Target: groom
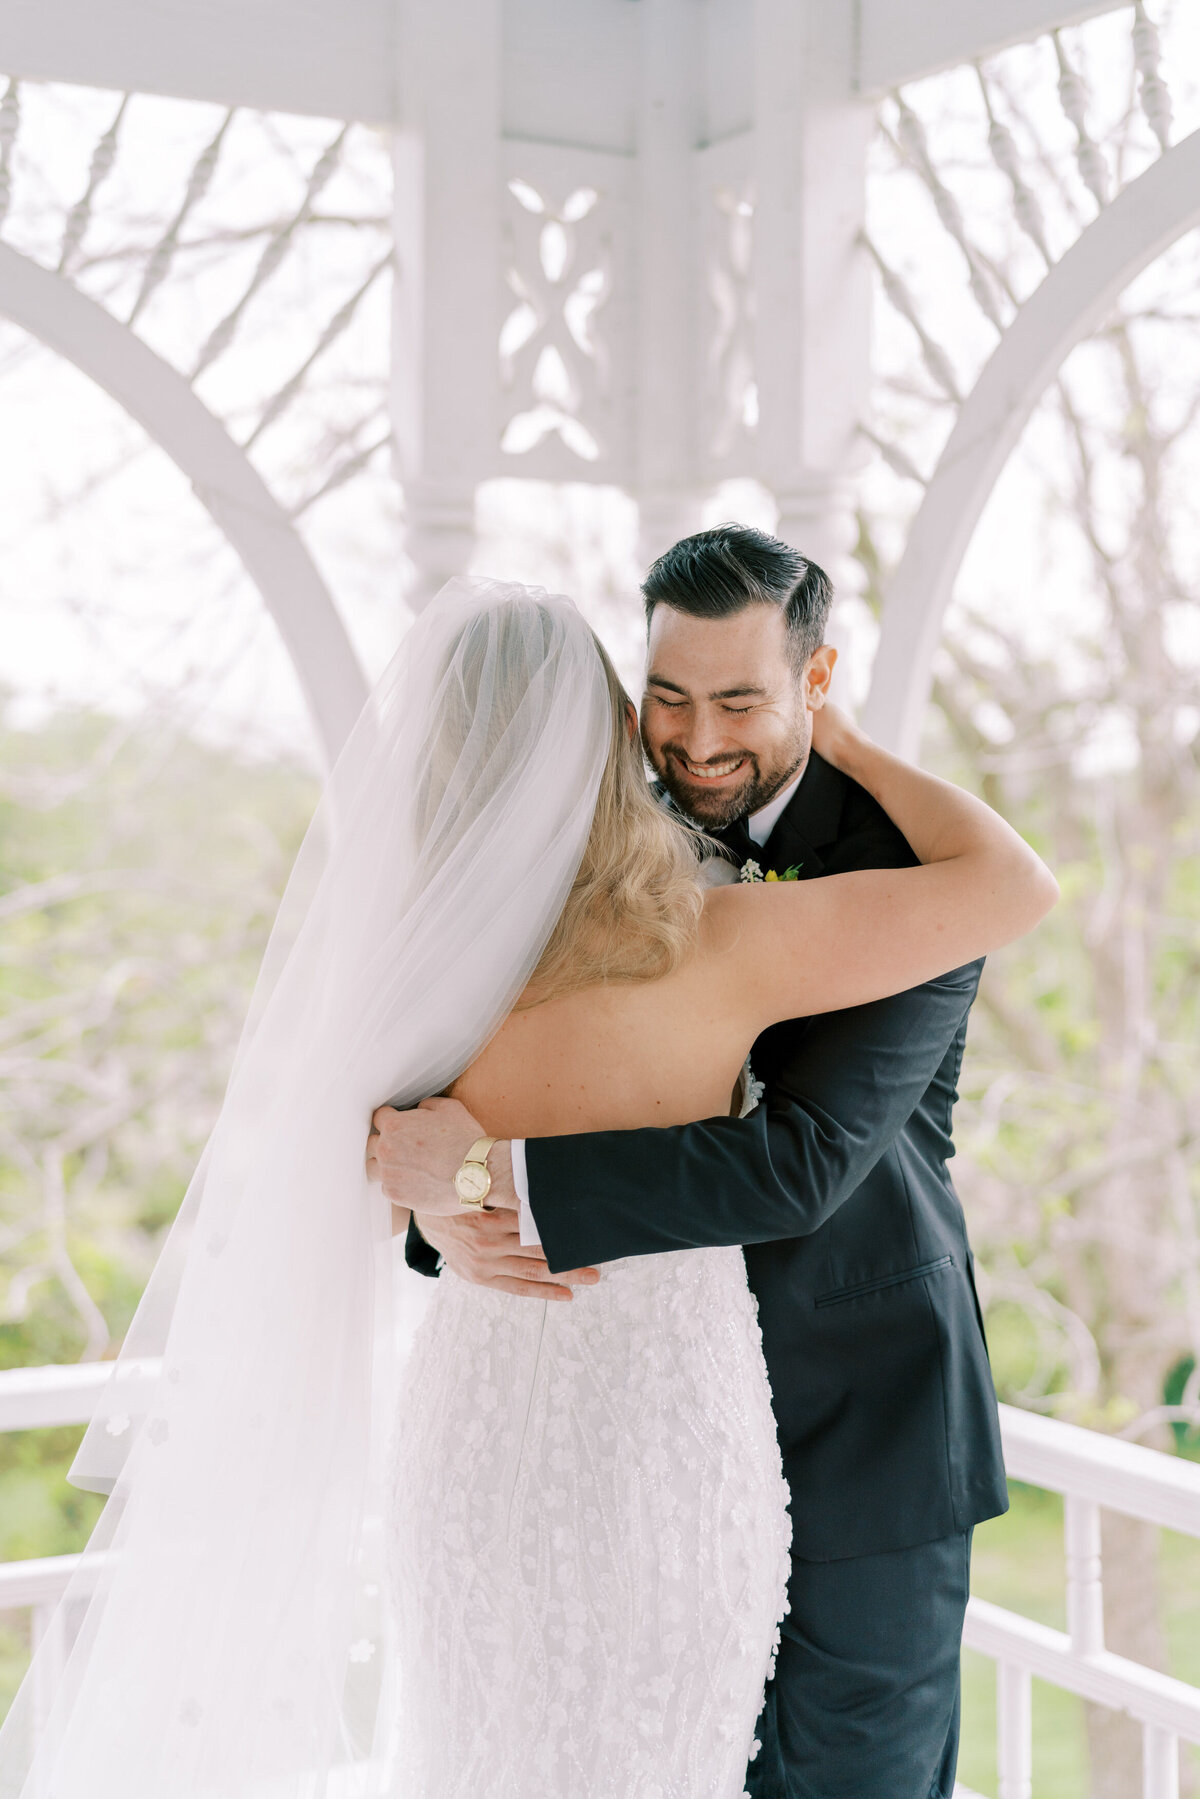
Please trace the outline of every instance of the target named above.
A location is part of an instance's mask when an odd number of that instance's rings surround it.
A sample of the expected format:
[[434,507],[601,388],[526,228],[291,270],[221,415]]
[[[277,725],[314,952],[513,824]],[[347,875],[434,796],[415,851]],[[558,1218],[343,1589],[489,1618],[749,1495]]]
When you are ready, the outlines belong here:
[[[766,1084],[765,1103],[747,1119],[718,1118],[686,1126],[496,1144],[489,1157],[494,1195],[520,1209],[423,1218],[420,1195],[451,1177],[481,1128],[459,1103],[375,1116],[384,1192],[415,1213],[407,1248],[409,1264],[432,1275],[443,1261],[466,1278],[507,1291],[565,1299],[610,1259],[704,1245],[742,1244],[756,1297],[792,1511],[793,1550],[788,1612],[746,1783],[752,1799],[950,1799],[959,1731],[959,1647],[968,1587],[971,1526],[1007,1508],[996,1408],[963,1217],[947,1171],[957,1079],[979,962],[883,1002],[772,1027],[754,1045],[753,1070]],[[681,541],[653,564],[643,589],[649,625],[649,665],[641,734],[665,801],[727,844],[739,861],[786,879],[913,864],[908,844],[866,792],[811,752],[811,713],[823,703],[835,655],[822,641],[831,594],[826,575],[788,546],[758,531],[729,524]]]

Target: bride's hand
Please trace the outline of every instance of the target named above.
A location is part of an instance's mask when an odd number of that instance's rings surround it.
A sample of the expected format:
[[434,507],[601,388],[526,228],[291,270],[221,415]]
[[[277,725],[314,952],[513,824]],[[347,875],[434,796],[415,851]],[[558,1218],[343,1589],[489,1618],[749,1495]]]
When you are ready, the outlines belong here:
[[[373,1117],[373,1129],[368,1142],[366,1164],[368,1178],[381,1181],[384,1194],[394,1206],[427,1215],[460,1215],[463,1210],[453,1184],[455,1174],[471,1144],[484,1134],[481,1125],[458,1100],[443,1096],[424,1099],[413,1110],[397,1111],[388,1105],[378,1108]],[[487,1159],[493,1180],[488,1205],[516,1209],[517,1201],[512,1179],[510,1146],[505,1142],[496,1144]]]

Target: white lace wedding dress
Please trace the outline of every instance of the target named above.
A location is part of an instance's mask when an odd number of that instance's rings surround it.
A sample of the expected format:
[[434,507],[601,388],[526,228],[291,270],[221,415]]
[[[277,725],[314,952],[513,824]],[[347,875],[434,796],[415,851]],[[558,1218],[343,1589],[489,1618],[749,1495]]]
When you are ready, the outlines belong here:
[[599,1284],[556,1304],[494,1293],[443,1274],[406,1366],[394,1463],[389,1555],[402,1684],[401,1759],[393,1799],[738,1799],[784,1608],[790,1538],[783,1481],[756,1314],[740,1249],[717,1247],[605,1263]]

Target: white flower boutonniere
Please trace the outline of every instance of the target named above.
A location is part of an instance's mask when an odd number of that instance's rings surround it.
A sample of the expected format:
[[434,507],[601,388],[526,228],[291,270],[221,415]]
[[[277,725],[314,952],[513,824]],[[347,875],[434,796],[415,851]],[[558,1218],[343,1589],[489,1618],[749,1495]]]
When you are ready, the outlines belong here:
[[780,874],[772,869],[764,874],[759,864],[751,859],[742,866],[740,877],[742,882],[792,882],[800,879],[800,864],[790,866]]

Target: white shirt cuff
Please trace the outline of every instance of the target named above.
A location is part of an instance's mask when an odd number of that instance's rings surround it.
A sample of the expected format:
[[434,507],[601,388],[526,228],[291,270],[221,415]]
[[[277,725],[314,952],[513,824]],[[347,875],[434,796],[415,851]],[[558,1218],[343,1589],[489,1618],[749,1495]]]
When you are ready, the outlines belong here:
[[514,1187],[518,1200],[519,1226],[519,1238],[522,1246],[540,1246],[541,1240],[531,1209],[524,1139],[510,1139],[512,1171]]

